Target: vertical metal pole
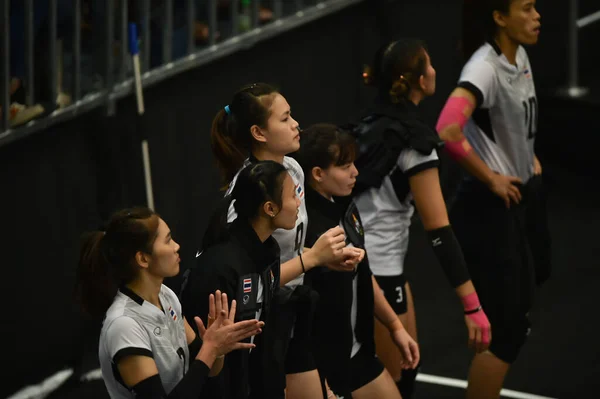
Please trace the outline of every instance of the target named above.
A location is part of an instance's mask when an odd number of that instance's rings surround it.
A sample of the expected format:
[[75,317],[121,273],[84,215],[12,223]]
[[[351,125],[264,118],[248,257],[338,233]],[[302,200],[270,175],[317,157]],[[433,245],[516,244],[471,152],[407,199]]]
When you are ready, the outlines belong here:
[[30,106],[34,104],[35,101],[34,96],[35,91],[34,84],[34,29],[34,13],[33,0],[25,0],[25,30],[24,34],[25,38],[25,49],[26,81],[26,104]]
[[578,17],[578,0],[571,0],[569,7],[569,61],[568,84],[570,88],[578,87],[578,28],[576,24]]
[[259,12],[260,0],[252,0],[252,27],[254,28],[258,28],[260,23],[259,18]]
[[164,0],[164,4],[165,10],[164,14],[163,35],[163,41],[162,52],[163,63],[166,64],[170,62],[172,58],[172,48],[173,26],[173,0]]
[[77,102],[81,97],[81,0],[74,0],[73,34],[73,83],[73,93],[74,101]]
[[149,149],[147,140],[143,140],[141,145],[142,145],[143,164],[147,203],[148,208],[154,211],[154,200],[152,184],[151,170]]
[[209,0],[209,42],[211,46],[215,45],[216,41],[217,21],[217,0]]
[[188,17],[187,22],[188,36],[187,51],[188,55],[195,52],[195,35],[196,13],[195,0],[187,0],[187,9]]
[[143,61],[142,70],[145,72],[150,70],[150,61],[151,43],[150,34],[151,30],[150,23],[150,1],[141,1],[142,12],[141,10],[143,30],[142,35],[142,53]]
[[114,80],[113,71],[114,58],[113,57],[114,31],[114,20],[115,18],[114,1],[105,1],[106,13],[106,41],[105,45],[106,57],[106,67],[105,76],[107,100],[108,114],[113,115],[115,111],[114,105],[114,100],[110,100],[110,95],[113,89]]
[[239,32],[239,10],[240,0],[230,0],[231,8],[232,33],[232,37],[238,34]]
[[120,36],[121,49],[120,56],[121,60],[120,75],[120,80],[122,83],[125,79],[127,70],[128,50],[127,44],[128,42],[128,0],[121,0],[121,31]]
[[2,9],[0,10],[2,21],[1,49],[2,51],[2,83],[0,88],[2,91],[2,120],[0,126],[1,127],[0,131],[3,132],[9,129],[10,99],[10,64],[9,60],[10,56],[10,30],[9,26],[10,20],[10,0],[0,0]]
[[57,0],[50,0],[49,5],[49,11],[48,32],[50,72],[49,80],[50,84],[51,101],[52,105],[55,105],[58,97],[58,85],[57,52]]
[[282,0],[273,0],[274,8],[274,17],[275,19],[279,19],[281,18],[283,13]]

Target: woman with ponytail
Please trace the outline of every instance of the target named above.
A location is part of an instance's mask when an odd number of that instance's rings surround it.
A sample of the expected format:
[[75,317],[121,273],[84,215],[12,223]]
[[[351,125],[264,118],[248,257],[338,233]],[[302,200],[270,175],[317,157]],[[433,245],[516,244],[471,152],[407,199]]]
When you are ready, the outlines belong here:
[[234,323],[236,305],[233,301],[230,310],[227,296],[218,291],[204,297],[209,299],[210,316],[214,321],[206,327],[199,318],[194,318],[199,338],[183,316],[177,296],[163,284],[164,278],[175,276],[179,271],[179,245],[173,240],[168,226],[156,213],[146,208],[133,208],[116,212],[111,218],[105,230],[88,233],[84,236],[79,262],[76,291],[83,307],[90,315],[103,321],[99,345],[99,356],[103,378],[111,398],[190,398],[203,398],[203,386],[208,377],[218,374],[223,364],[223,356],[233,350],[253,348],[252,344],[238,342],[259,333],[263,323],[253,320]]
[[[281,328],[283,315],[279,310],[280,253],[277,241],[271,236],[276,229],[290,230],[294,228],[298,215],[300,202],[296,194],[294,183],[284,166],[274,161],[262,161],[245,167],[238,175],[236,185],[213,217],[204,238],[202,252],[198,257],[198,264],[186,273],[181,297],[185,314],[202,315],[208,314],[204,298],[209,293],[217,289],[238,301],[236,320],[259,319],[265,322],[263,334],[252,341],[257,347],[250,352],[239,352],[228,357],[223,371],[219,389],[224,399],[267,398],[283,398],[285,373],[282,360],[278,363],[272,359],[283,359],[282,349],[276,344],[275,331]],[[239,217],[232,223],[227,225],[227,214],[229,206],[232,202]],[[288,334],[292,329],[289,323]]]
[[450,95],[438,119],[437,129],[448,153],[467,172],[459,186],[450,216],[467,261],[483,306],[490,317],[495,337],[487,351],[474,356],[469,375],[468,398],[497,398],[511,364],[515,361],[530,332],[529,312],[532,306],[535,286],[549,278],[551,269],[550,254],[551,242],[547,223],[546,198],[541,164],[534,151],[537,132],[538,104],[532,69],[525,47],[537,43],[541,27],[535,0],[464,0],[463,47],[465,62],[456,87]]
[[[355,163],[359,173],[355,190],[355,202],[362,217],[365,235],[365,243],[371,269],[386,298],[413,339],[417,340],[416,320],[412,292],[404,274],[404,262],[407,251],[411,218],[416,207],[434,252],[450,284],[463,304],[464,318],[468,331],[470,345],[480,352],[486,349],[490,341],[490,325],[480,305],[459,246],[449,223],[447,212],[439,181],[439,161],[437,151],[442,143],[434,129],[421,120],[419,106],[420,102],[435,93],[436,73],[425,45],[420,40],[402,39],[385,44],[377,53],[372,66],[364,72],[365,82],[377,88],[377,98],[371,109],[365,114],[356,128],[359,142],[372,143],[363,148]],[[404,399],[412,397],[418,369],[401,370],[402,356],[389,332],[389,328],[376,321],[376,342],[378,355],[396,382]]]
[[[298,216],[294,228],[289,230],[280,229],[272,233],[280,248],[281,269],[280,284],[296,294],[308,295],[313,298],[299,301],[306,304],[299,307],[293,335],[286,355],[287,397],[293,399],[312,399],[320,397],[321,387],[319,377],[309,344],[310,339],[314,298],[305,288],[297,290],[303,283],[304,273],[321,264],[336,271],[351,271],[362,257],[345,246],[343,230],[337,227],[324,232],[310,249],[304,246],[308,220],[306,212],[304,186],[304,173],[296,161],[286,155],[298,151],[300,144],[300,132],[298,123],[292,118],[290,106],[283,95],[272,86],[262,83],[256,83],[245,87],[235,93],[230,103],[218,112],[213,122],[211,134],[211,145],[219,168],[228,187],[228,193],[232,192],[237,183],[236,175],[242,167],[263,160],[276,161],[286,168],[292,179],[300,203]],[[227,222],[232,222],[237,216],[235,209],[231,206]]]

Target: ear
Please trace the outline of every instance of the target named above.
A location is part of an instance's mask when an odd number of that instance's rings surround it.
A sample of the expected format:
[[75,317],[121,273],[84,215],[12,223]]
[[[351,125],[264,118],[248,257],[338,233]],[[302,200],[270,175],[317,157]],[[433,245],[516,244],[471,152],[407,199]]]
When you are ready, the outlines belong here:
[[266,201],[263,205],[263,210],[266,215],[268,218],[272,218],[276,216],[279,212],[279,208],[276,204],[271,201]]
[[422,74],[419,78],[419,86],[421,90],[421,91],[425,92],[427,90],[427,86],[425,80],[425,76],[423,75]]
[[267,141],[267,139],[264,134],[262,130],[259,126],[255,125],[253,125],[250,129],[251,134],[256,141],[263,143]]
[[500,12],[496,10],[494,11],[493,12],[493,18],[496,24],[501,27],[505,28],[507,25],[504,18],[505,16]]
[[323,169],[317,166],[316,166],[312,168],[311,172],[312,178],[314,182],[318,183],[322,181],[325,173]]
[[137,264],[141,267],[147,269],[149,266],[149,256],[141,251],[137,251],[135,255],[135,259]]

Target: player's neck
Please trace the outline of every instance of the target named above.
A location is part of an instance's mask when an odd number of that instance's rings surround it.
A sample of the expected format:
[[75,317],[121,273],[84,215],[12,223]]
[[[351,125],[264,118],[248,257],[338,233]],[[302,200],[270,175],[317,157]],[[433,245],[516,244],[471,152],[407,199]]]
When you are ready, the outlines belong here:
[[312,184],[311,182],[311,188],[325,198],[330,201],[334,200],[333,199],[333,196],[330,194],[326,192],[317,184]]
[[270,160],[283,164],[283,160],[284,156],[282,155],[273,154],[273,153],[264,148],[258,148],[253,151],[254,156],[257,160],[262,161]]
[[258,217],[250,223],[253,229],[257,235],[260,241],[264,243],[272,234],[274,230],[273,230],[270,219],[268,219],[265,217]]
[[419,90],[412,90],[411,93],[410,91],[409,100],[417,106],[419,105],[419,104],[424,98],[425,97],[423,93]]
[[126,286],[143,299],[148,302],[152,304],[162,310],[159,298],[159,294],[163,279],[159,279],[146,273],[142,272],[136,279]]
[[507,35],[503,33],[499,33],[494,40],[510,64],[516,65],[516,57],[519,45],[520,44],[516,42]]

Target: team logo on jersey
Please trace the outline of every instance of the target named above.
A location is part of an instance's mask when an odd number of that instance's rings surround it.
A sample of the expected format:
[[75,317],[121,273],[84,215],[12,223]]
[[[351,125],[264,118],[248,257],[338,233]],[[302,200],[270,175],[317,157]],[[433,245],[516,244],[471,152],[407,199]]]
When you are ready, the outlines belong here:
[[176,313],[171,306],[170,306],[168,310],[169,315],[171,316],[174,321],[178,320],[177,319],[177,317]]
[[244,278],[243,281],[243,292],[246,293],[250,293],[252,290],[252,282],[251,278]]
[[153,331],[153,332],[155,335],[156,336],[161,336],[162,332],[161,334],[161,331],[160,327],[156,327]]
[[299,199],[302,199],[304,195],[304,192],[302,186],[299,184],[297,184],[296,187],[296,194]]
[[249,295],[244,295],[242,299],[244,305],[246,305],[249,301]]
[[355,215],[356,214],[352,214],[353,221],[355,230],[358,231],[356,232],[362,236],[363,234],[364,236],[364,232],[360,223],[358,219]]

